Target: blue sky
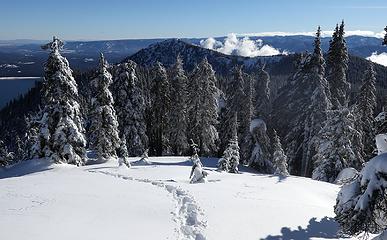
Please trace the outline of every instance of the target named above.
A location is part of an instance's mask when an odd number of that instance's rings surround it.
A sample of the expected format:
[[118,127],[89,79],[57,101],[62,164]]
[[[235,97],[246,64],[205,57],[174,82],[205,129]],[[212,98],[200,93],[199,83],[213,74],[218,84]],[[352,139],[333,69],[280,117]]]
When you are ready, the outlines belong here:
[[167,37],[198,37],[221,36],[231,33],[271,32],[275,31],[292,32],[314,31],[317,25],[321,25],[324,30],[332,30],[337,22],[345,19],[347,26],[347,30],[368,30],[380,33],[387,24],[387,0],[381,0],[257,0],[131,0],[59,0],[0,0],[0,39],[50,39],[53,34],[67,40],[94,39],[160,38]]

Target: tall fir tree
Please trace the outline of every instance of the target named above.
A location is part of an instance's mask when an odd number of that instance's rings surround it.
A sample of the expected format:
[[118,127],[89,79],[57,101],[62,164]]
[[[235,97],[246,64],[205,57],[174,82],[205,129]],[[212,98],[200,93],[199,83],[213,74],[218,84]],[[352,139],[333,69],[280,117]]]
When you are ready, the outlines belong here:
[[205,57],[197,67],[195,68],[190,76],[189,87],[188,89],[189,93],[188,105],[189,127],[189,137],[198,143],[200,151],[202,155],[214,155],[217,151],[218,133],[216,128],[218,115],[218,107],[217,96],[219,95],[219,91],[215,85],[216,81],[215,73],[208,61]]
[[387,45],[387,25],[384,29],[385,33],[386,32],[384,37],[383,44],[383,45]]
[[232,173],[239,173],[238,169],[240,158],[240,154],[239,150],[240,150],[238,143],[238,132],[237,134],[238,127],[237,112],[234,112],[233,116],[230,121],[231,135],[230,139],[229,139],[227,148],[224,150],[222,158],[218,160],[218,170],[222,171],[226,171]]
[[72,75],[72,71],[69,66],[67,59],[62,56],[59,51],[63,46],[63,42],[54,37],[52,42],[42,46],[43,49],[51,51],[48,59],[44,67],[45,72],[42,90],[42,103],[43,107],[41,117],[39,121],[39,131],[37,139],[38,143],[33,146],[37,146],[38,157],[46,158],[57,163],[67,163],[79,165],[84,165],[86,158],[85,153],[86,139],[85,139],[82,115],[80,110],[80,106],[78,102],[78,93],[77,84]]
[[169,121],[171,104],[170,93],[170,85],[167,73],[165,67],[159,62],[157,62],[153,70],[153,80],[151,90],[151,120],[150,153],[153,155],[159,156],[170,153],[170,128]]
[[356,111],[357,119],[356,123],[358,130],[362,135],[362,142],[364,154],[364,159],[371,159],[373,155],[373,151],[376,149],[375,138],[376,133],[375,126],[375,122],[374,113],[376,106],[376,86],[375,88],[376,79],[373,65],[370,61],[369,65],[363,76],[363,83],[360,89],[359,95],[357,99]]
[[348,60],[349,62],[348,52],[344,35],[344,20],[340,25],[336,25],[336,27],[331,40],[330,43],[327,60],[327,79],[329,83],[330,87],[331,101],[334,109],[337,109],[342,106],[347,107],[348,106],[349,98],[350,83],[348,81],[346,75],[348,67]]
[[309,78],[310,83],[315,87],[310,100],[310,104],[307,109],[307,113],[304,124],[303,137],[303,147],[301,167],[301,176],[312,176],[313,164],[312,158],[315,153],[315,142],[314,140],[316,136],[322,128],[324,123],[327,119],[327,112],[331,107],[331,103],[328,98],[329,94],[329,85],[325,77],[325,62],[321,48],[321,29],[319,25],[316,33],[316,37],[314,43],[314,49],[313,53],[310,57],[308,66]]
[[90,146],[96,149],[98,158],[100,160],[107,160],[117,157],[116,150],[120,146],[120,142],[116,112],[114,108],[114,101],[109,88],[112,83],[112,76],[108,70],[108,65],[102,53],[101,52],[99,67],[96,78],[92,79],[90,83],[91,87],[94,91],[94,95],[91,100],[91,122],[90,131],[93,133],[89,135],[96,139],[93,139],[94,146]]
[[364,162],[362,157],[361,134],[355,129],[355,117],[348,108],[342,107],[338,109],[328,111],[328,119],[324,122],[324,126],[320,131],[315,141],[316,143],[316,153],[313,157],[314,168],[313,171],[312,178],[316,180],[324,181],[333,183],[340,172],[345,168],[351,167],[360,170]]
[[271,110],[270,97],[270,76],[266,70],[265,69],[265,64],[260,65],[262,66],[258,66],[258,71],[255,75],[254,90],[254,96],[253,100],[254,108],[254,113],[255,117],[257,117],[266,120],[264,121],[268,121],[269,115]]
[[253,141],[253,146],[251,156],[248,162],[249,166],[254,168],[260,172],[272,174],[274,171],[274,166],[272,160],[271,149],[271,145],[269,137],[267,131],[267,127],[265,122],[261,119],[253,119],[251,126],[251,133]]
[[[284,106],[278,106],[288,119],[290,124],[287,126],[290,130],[282,137],[286,147],[286,154],[289,159],[289,169],[292,174],[311,177],[313,168],[313,162],[312,158],[315,153],[314,139],[321,129],[325,120],[327,119],[327,111],[331,108],[331,104],[328,98],[329,86],[324,76],[325,69],[325,65],[321,48],[320,37],[321,31],[318,27],[314,44],[314,50],[312,54],[301,55],[297,72],[293,76],[288,86],[291,89],[286,96],[281,96],[281,99],[284,99]],[[277,121],[284,121],[276,116],[272,120]]]
[[126,140],[126,144],[129,156],[140,156],[148,146],[148,137],[146,133],[147,131],[145,120],[146,102],[142,86],[142,84],[137,76],[137,64],[131,60],[117,65],[114,69],[114,79],[112,87],[119,127],[121,138]]
[[228,145],[230,140],[234,137],[233,132],[233,123],[234,114],[237,114],[237,118],[239,122],[238,127],[238,138],[243,139],[246,132],[246,128],[249,127],[249,122],[244,119],[249,118],[250,121],[250,115],[243,111],[246,107],[246,96],[244,90],[245,87],[244,78],[241,66],[235,66],[231,71],[226,90],[226,108],[224,113],[221,119],[220,138],[220,151],[222,152],[226,149]]
[[241,110],[242,120],[241,118],[240,123],[241,135],[242,139],[240,139],[240,159],[242,164],[247,164],[251,156],[253,145],[253,138],[250,131],[251,122],[253,117],[254,112],[253,99],[254,92],[253,83],[253,78],[251,75],[244,73],[244,80],[245,84],[244,88],[245,96],[243,102],[243,107]]
[[187,134],[188,126],[187,101],[188,97],[187,82],[187,78],[184,72],[182,58],[178,56],[175,64],[172,68],[170,73],[171,85],[171,105],[170,120],[170,126],[172,126],[170,129],[170,144],[172,151],[175,155],[181,155],[187,152],[188,148],[189,148],[188,143]]
[[279,138],[276,131],[274,129],[273,131],[273,158],[274,170],[274,174],[282,176],[289,176],[287,160],[287,156],[286,156]]

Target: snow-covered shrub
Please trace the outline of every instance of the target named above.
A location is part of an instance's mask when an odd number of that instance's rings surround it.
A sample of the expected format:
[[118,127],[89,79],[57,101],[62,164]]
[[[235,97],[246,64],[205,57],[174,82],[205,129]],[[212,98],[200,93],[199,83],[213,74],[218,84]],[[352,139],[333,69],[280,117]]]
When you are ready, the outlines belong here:
[[345,234],[354,235],[363,232],[379,233],[383,230],[387,228],[387,194],[386,190],[387,186],[387,153],[385,153],[375,157],[368,162],[355,180],[348,184],[344,185],[338,195],[335,208],[336,219],[341,226],[341,231]]
[[336,184],[341,185],[352,182],[355,178],[357,178],[359,173],[356,169],[352,168],[345,168],[339,173],[335,181],[333,182]]

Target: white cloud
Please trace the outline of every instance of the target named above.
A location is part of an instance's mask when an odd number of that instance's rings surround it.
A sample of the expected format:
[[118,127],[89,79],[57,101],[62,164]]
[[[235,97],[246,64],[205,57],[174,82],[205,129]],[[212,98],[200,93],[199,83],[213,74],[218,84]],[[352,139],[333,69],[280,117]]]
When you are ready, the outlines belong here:
[[377,52],[373,52],[371,56],[366,58],[366,59],[371,61],[375,63],[381,64],[382,65],[387,66],[387,53],[385,52],[378,54]]
[[201,40],[200,43],[202,47],[209,49],[213,49],[219,47],[219,42],[214,39],[215,38],[210,37],[205,40]]
[[[262,32],[258,33],[249,33],[237,34],[237,36],[254,36],[258,37],[273,36],[295,36],[299,35],[310,36],[315,36],[315,32]],[[350,31],[346,31],[346,36],[359,36],[370,37],[383,38],[384,36],[384,32],[382,31],[380,32],[376,32],[364,30],[354,30]],[[322,37],[331,37],[333,33],[333,31],[322,31]]]
[[269,45],[264,45],[261,39],[256,40],[252,40],[246,36],[242,38],[238,38],[236,34],[232,33],[225,38],[223,43],[214,39],[215,38],[209,38],[200,42],[202,47],[214,50],[230,55],[237,55],[247,57],[266,56],[270,56],[282,54],[287,54],[287,52],[282,52]]

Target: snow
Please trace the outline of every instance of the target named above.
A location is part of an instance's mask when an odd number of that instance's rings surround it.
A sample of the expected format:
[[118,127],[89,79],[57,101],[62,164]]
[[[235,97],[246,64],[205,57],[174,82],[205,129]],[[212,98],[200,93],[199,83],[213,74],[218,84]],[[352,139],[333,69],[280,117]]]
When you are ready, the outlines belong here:
[[250,132],[253,133],[254,129],[258,127],[261,127],[263,124],[264,129],[266,129],[266,123],[261,119],[256,118],[258,119],[254,119],[251,121],[250,128]]
[[375,137],[376,143],[377,148],[378,150],[378,155],[383,153],[387,152],[387,134],[379,134]]
[[338,184],[339,185],[345,184],[350,182],[355,179],[358,175],[359,174],[357,170],[353,168],[345,168],[339,173],[334,183]]
[[380,177],[380,173],[387,174],[387,153],[383,153],[375,157],[368,162],[367,162],[365,166],[360,173],[362,177],[360,183],[363,188],[366,187],[365,193],[361,196],[356,205],[354,210],[360,209],[362,210],[368,207],[369,202],[372,197],[373,193],[378,189],[385,189],[387,186],[387,180]]
[[[129,169],[125,167],[118,167],[118,161],[114,160],[104,163],[77,167],[65,164],[57,164],[51,165],[42,160],[26,161],[4,170],[0,170],[0,213],[1,239],[22,239],[29,235],[29,240],[38,239],[80,239],[212,239],[314,239],[335,239],[338,226],[333,219],[334,215],[333,209],[339,186],[300,177],[282,177],[258,174],[244,167],[240,169],[241,174],[232,174],[216,171],[217,158],[202,158],[204,169],[209,173],[206,183],[189,184],[189,175],[192,164],[187,157],[149,157],[149,165],[134,165]],[[140,158],[130,158],[132,163]]]

